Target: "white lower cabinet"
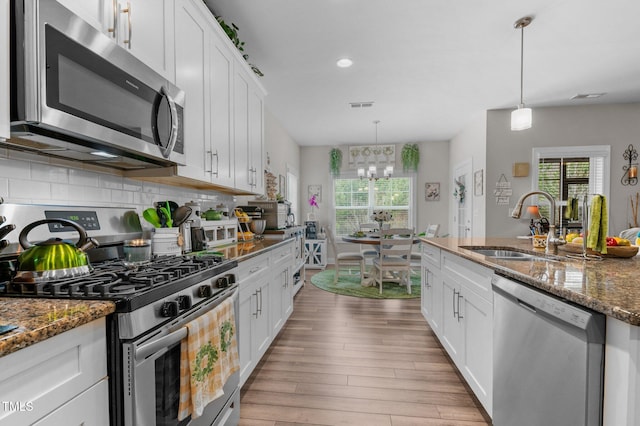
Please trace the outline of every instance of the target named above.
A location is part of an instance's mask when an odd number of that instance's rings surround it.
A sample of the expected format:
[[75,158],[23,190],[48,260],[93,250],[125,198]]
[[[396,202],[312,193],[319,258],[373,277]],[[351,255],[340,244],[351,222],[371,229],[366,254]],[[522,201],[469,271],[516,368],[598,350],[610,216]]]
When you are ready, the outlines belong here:
[[433,331],[437,336],[441,335],[442,322],[443,318],[443,304],[442,306],[443,294],[442,276],[440,268],[440,249],[430,246],[426,244],[422,244],[421,281],[422,286],[421,295],[421,311]]
[[293,258],[294,240],[284,246],[274,251],[271,256],[272,262],[271,270],[273,274],[272,285],[273,287],[270,293],[271,299],[271,320],[272,334],[274,338],[282,328],[293,311],[293,275],[292,271],[293,265]]
[[240,386],[242,386],[266,351],[271,342],[271,328],[269,314],[270,308],[269,299],[270,295],[269,252],[240,263],[238,272],[239,282],[239,319],[240,335],[239,347],[240,369]]
[[327,264],[327,249],[326,240],[320,240],[306,239],[305,242],[305,251],[306,267],[309,269],[324,269]]
[[422,247],[422,283],[421,308],[423,315],[447,352],[489,415],[492,413],[493,331],[493,298],[491,284],[492,270],[425,243]]
[[245,382],[293,311],[293,282],[294,240],[292,239],[272,250],[240,262],[238,274],[239,284],[239,327],[240,387]]
[[33,424],[35,426],[60,425],[106,426],[109,425],[109,417],[108,406],[104,404],[108,399],[108,380],[105,378],[96,384],[56,410]]
[[0,425],[36,424],[41,425],[80,424],[101,426],[109,425],[109,405],[107,372],[105,319],[101,318],[28,347],[0,358],[0,392],[2,403],[0,407]]
[[442,298],[443,316],[440,340],[470,387],[489,415],[492,415],[493,337],[493,300],[491,282],[492,270],[450,253],[442,253]]

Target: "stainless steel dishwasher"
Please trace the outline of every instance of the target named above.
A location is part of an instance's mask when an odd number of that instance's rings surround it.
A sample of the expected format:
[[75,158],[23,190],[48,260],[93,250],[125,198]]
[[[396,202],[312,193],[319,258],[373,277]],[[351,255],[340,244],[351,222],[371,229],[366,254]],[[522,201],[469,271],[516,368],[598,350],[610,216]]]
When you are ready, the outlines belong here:
[[605,316],[579,307],[518,282],[495,275],[492,281],[494,292],[494,341],[493,426],[571,426],[582,425],[593,426],[602,424],[602,412]]

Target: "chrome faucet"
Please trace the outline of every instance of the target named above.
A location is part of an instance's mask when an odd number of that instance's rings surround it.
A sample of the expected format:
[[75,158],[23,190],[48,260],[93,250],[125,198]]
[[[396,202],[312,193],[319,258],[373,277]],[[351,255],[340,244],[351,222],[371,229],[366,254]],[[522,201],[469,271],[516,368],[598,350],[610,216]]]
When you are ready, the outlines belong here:
[[550,203],[550,220],[549,229],[547,237],[545,253],[550,254],[557,255],[557,246],[566,244],[566,241],[562,238],[557,238],[555,234],[556,227],[555,222],[556,207],[554,198],[548,193],[544,191],[532,191],[521,196],[517,202],[512,212],[511,217],[516,219],[520,218],[524,200],[530,196],[535,195],[541,195],[548,199]]

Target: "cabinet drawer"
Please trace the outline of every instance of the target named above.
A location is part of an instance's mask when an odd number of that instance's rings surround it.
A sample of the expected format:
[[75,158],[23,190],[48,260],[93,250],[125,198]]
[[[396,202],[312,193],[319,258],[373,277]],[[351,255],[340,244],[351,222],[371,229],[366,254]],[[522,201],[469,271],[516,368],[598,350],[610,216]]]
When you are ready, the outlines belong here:
[[293,250],[294,246],[293,241],[290,242],[281,247],[279,247],[272,252],[271,255],[272,265],[276,266],[289,261],[293,260]]
[[[0,410],[0,424],[31,424],[45,415],[50,413],[107,376],[105,319],[101,318],[0,358],[0,394],[3,400],[18,405],[18,408]],[[95,411],[109,402],[105,396],[105,400],[95,401],[96,405],[90,408]],[[29,404],[30,408],[20,410],[19,405]]]
[[492,295],[491,280],[493,271],[476,263],[450,253],[443,253],[442,258],[442,270],[444,274],[460,284],[466,286],[469,290],[473,291],[481,297],[491,302],[493,300]]
[[241,284],[247,281],[254,281],[261,275],[267,272],[269,268],[270,257],[269,253],[265,253],[240,262],[238,268],[238,279]]
[[441,264],[441,250],[438,248],[429,244],[422,242],[422,259],[430,263],[439,269]]

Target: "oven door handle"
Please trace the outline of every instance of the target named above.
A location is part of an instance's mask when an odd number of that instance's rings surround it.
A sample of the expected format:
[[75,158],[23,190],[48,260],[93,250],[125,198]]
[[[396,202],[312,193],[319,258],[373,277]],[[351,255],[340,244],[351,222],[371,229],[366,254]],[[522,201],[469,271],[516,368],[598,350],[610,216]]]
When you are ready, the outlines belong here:
[[140,346],[135,349],[134,354],[136,361],[142,360],[164,348],[171,346],[179,342],[188,336],[188,327],[183,327],[161,338]]

